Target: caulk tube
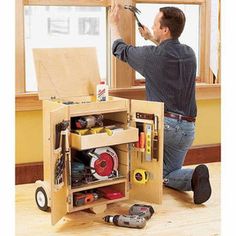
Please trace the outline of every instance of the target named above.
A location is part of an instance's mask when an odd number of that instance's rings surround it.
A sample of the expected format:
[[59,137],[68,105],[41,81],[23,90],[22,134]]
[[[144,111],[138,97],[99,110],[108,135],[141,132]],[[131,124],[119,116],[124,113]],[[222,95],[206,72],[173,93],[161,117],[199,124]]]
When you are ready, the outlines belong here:
[[140,229],[145,227],[146,223],[146,222],[145,218],[135,215],[116,215],[114,216],[108,215],[103,218],[105,222],[113,223],[114,224],[118,226],[125,227],[134,228],[138,228]]

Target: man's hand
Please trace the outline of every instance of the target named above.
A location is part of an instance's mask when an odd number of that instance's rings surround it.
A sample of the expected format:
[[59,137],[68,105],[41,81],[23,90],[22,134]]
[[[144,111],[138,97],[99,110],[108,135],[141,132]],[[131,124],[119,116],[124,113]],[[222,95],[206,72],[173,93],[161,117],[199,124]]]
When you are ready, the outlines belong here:
[[145,40],[149,40],[153,42],[153,43],[157,45],[159,44],[154,38],[150,31],[147,27],[143,25],[143,28],[141,27],[138,28],[141,35]]
[[118,26],[120,19],[120,11],[122,7],[120,4],[115,3],[114,6],[112,3],[111,9],[109,11],[109,16],[111,28],[113,26]]
[[[111,41],[114,42],[116,40],[121,38],[121,37],[118,26],[119,25],[120,17],[120,11],[122,7],[121,5],[115,3],[114,6],[112,3],[111,10],[109,10],[109,20],[111,31]],[[113,4],[113,1],[112,2]]]
[[138,28],[141,35],[145,40],[149,40],[153,38],[153,37],[150,31],[147,27],[143,25],[143,28],[141,27]]

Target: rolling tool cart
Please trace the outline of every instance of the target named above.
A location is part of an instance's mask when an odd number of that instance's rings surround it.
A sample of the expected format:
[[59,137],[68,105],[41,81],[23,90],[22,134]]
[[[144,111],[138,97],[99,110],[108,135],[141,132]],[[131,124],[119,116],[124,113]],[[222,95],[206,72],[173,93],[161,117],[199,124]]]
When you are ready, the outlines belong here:
[[[36,181],[35,199],[39,209],[46,211],[51,207],[51,223],[55,224],[67,213],[88,209],[96,213],[103,212],[108,204],[131,198],[152,203],[161,204],[162,200],[163,131],[164,103],[131,100],[109,96],[108,101],[97,102],[94,92],[100,81],[96,57],[96,52],[94,48],[65,48],[63,49],[34,49],[35,66],[38,83],[39,97],[43,102],[43,146],[44,180]],[[134,181],[133,175],[137,169],[141,169],[149,175],[148,179],[144,181]],[[140,133],[145,136],[147,141],[142,143],[142,147],[137,145],[140,141]],[[158,135],[158,147],[153,141],[153,137]],[[158,116],[158,126],[154,123]],[[145,143],[149,151],[145,150]]]

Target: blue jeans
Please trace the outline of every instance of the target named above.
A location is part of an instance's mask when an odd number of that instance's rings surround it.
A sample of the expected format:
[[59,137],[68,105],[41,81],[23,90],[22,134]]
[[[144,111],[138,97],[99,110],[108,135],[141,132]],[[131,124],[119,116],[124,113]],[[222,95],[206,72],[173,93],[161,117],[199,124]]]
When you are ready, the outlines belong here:
[[192,176],[194,169],[182,168],[186,154],[193,142],[195,133],[195,123],[182,120],[181,122],[176,119],[170,118],[165,117],[164,122],[164,150],[163,171],[164,185],[181,191],[188,191],[192,190],[191,182]]

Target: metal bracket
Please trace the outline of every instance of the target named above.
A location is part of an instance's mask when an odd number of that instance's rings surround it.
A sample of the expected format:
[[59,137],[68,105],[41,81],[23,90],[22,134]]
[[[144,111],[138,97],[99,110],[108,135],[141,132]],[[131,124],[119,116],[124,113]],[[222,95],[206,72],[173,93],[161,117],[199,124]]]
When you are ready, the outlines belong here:
[[70,193],[67,197],[66,202],[69,204],[71,204],[72,200],[71,194]]

